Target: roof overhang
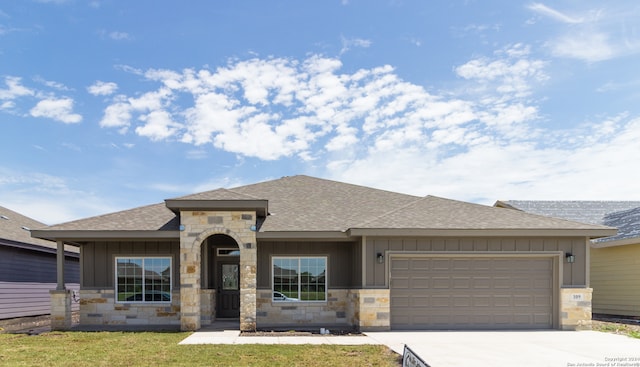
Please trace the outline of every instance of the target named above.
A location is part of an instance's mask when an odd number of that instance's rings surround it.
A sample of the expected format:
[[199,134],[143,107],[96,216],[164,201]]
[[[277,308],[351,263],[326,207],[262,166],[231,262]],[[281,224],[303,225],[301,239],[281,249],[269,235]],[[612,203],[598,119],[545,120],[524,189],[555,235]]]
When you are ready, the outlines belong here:
[[436,237],[580,237],[597,238],[611,236],[616,234],[617,230],[613,228],[611,229],[426,229],[390,229],[380,228],[376,229],[360,228],[352,228],[347,231],[348,236],[412,236],[421,237],[425,236]]
[[629,245],[640,244],[640,237],[631,237],[633,238],[618,239],[620,240],[603,241],[593,242],[591,243],[591,247],[596,248],[604,248],[622,246]]
[[263,200],[259,199],[253,200],[203,200],[167,199],[165,201],[167,208],[178,214],[180,211],[191,210],[234,211],[255,211],[257,216],[266,217],[268,212],[268,200]]
[[32,237],[56,241],[60,240],[71,243],[82,241],[103,240],[179,240],[180,236],[180,231],[164,231],[150,230],[146,231],[126,230],[119,231],[91,230],[48,230],[31,230]]
[[270,231],[268,232],[257,232],[255,237],[259,240],[308,240],[331,241],[354,241],[353,237],[342,231]]

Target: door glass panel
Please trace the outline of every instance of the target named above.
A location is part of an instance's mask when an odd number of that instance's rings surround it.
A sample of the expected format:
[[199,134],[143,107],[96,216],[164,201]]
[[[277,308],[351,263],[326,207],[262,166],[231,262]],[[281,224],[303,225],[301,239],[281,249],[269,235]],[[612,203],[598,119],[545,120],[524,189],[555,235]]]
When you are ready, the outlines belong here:
[[239,265],[235,264],[222,264],[222,290],[239,290]]

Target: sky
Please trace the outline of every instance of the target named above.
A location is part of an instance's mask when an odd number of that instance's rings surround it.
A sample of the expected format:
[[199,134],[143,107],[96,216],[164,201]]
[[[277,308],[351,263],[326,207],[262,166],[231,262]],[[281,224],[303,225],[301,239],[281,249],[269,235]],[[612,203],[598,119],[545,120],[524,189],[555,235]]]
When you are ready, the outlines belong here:
[[0,204],[49,225],[154,203],[197,192],[237,186],[301,174],[421,196],[430,195],[490,205],[497,200],[640,200],[640,3],[633,1],[558,0],[553,2],[476,0],[426,1],[419,0],[209,1],[24,0],[0,2]]

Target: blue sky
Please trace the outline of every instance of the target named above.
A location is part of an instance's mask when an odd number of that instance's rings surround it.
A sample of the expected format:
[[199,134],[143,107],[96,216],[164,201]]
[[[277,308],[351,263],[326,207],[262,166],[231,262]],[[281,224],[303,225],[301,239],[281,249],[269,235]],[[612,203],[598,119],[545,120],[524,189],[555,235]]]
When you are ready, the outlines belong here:
[[27,0],[0,2],[0,204],[49,224],[148,204],[199,191],[247,184],[299,173],[417,195],[432,195],[487,204],[499,199],[598,200],[640,200],[640,5],[634,1],[357,1],[131,1]]

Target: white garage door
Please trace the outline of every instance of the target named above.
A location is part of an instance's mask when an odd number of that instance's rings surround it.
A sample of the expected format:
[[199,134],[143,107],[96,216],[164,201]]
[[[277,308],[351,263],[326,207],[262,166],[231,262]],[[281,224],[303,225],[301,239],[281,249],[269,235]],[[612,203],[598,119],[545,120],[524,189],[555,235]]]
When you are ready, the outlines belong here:
[[528,257],[406,257],[392,256],[390,277],[391,297],[391,328],[396,329],[548,329],[553,327],[553,259],[549,257],[532,258]]

